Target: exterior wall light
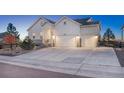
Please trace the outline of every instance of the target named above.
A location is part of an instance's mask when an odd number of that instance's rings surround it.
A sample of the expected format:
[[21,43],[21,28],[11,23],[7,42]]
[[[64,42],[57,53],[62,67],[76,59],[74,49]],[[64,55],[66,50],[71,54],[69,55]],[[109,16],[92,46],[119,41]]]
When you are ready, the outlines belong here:
[[76,36],[77,39],[80,39],[80,36]]
[[55,36],[53,34],[52,39],[55,40]]
[[99,37],[97,36],[93,37],[97,39]]
[[34,36],[35,36],[35,33],[31,34]]

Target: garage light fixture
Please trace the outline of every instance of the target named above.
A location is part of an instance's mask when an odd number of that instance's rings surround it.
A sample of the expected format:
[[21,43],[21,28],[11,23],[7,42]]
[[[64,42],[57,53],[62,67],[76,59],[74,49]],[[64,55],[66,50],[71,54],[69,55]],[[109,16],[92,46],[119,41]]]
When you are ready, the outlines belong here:
[[77,39],[81,39],[80,38],[79,34],[78,36],[76,36]]
[[55,36],[53,34],[52,39],[55,40]]
[[93,37],[97,39],[99,37],[97,36]]

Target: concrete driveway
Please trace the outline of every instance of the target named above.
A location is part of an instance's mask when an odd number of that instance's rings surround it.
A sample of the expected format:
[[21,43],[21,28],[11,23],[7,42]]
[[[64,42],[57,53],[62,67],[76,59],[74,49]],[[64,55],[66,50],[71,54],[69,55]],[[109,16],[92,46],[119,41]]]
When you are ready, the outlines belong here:
[[48,48],[43,49],[33,52],[32,52],[25,54],[15,57],[15,58],[20,59],[24,59],[35,60],[44,61],[55,62],[68,63],[79,64],[84,63],[88,64],[105,65],[116,66],[120,66],[120,65],[117,58],[115,53],[113,49],[111,48],[100,47],[98,48],[93,49],[75,48]]
[[117,57],[113,49],[113,48],[104,47],[101,47],[93,49],[79,48],[46,48],[32,52],[18,56],[14,57],[10,57],[8,58],[4,56],[0,56],[1,62],[9,63],[11,64],[24,66],[31,67],[35,68],[40,69],[51,71],[66,73],[76,75],[86,76],[91,77],[124,77],[124,68],[120,67]]
[[93,50],[87,49],[70,48],[72,49],[64,48],[47,48],[43,49],[33,52],[21,55],[16,58],[22,58],[36,60],[46,61],[59,62],[66,62],[67,59],[67,61],[73,59],[71,62],[73,62],[74,60],[74,63],[78,63],[80,62],[75,62],[75,61],[79,61],[82,62],[85,57],[89,55],[92,51]]

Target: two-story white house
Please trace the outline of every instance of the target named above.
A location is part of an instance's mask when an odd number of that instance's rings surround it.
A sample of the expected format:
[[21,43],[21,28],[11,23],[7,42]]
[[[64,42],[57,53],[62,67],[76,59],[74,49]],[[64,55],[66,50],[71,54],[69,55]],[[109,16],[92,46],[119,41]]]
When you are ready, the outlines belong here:
[[28,34],[29,38],[33,40],[34,42],[39,41],[37,42],[42,42],[43,44],[47,46],[58,47],[87,47],[92,48],[96,47],[98,42],[98,38],[100,34],[100,23],[97,21],[95,21],[91,18],[76,19],[74,20],[65,16],[64,16],[61,18],[56,22],[54,22],[46,18],[42,17],[37,20],[28,30]]

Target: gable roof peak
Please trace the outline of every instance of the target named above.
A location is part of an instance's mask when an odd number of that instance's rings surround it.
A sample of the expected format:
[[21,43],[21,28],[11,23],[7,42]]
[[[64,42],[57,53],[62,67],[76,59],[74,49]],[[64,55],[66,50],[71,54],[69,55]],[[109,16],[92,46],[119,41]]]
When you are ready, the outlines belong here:
[[82,25],[80,23],[66,16],[62,16],[55,24],[55,25],[59,23],[59,22],[65,18],[68,19],[73,22],[79,25]]
[[39,18],[39,19],[43,19],[49,22],[50,23],[54,24],[55,22],[43,16],[42,16],[40,17]]
[[27,30],[28,31],[38,22],[42,19],[47,21],[48,22],[52,24],[55,24],[55,22],[42,16],[38,18]]

